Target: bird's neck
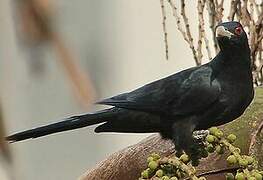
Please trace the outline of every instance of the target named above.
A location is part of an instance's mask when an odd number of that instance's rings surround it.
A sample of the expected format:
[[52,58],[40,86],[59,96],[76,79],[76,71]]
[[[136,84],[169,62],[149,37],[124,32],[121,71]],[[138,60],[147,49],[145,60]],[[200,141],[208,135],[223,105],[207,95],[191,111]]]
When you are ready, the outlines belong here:
[[220,71],[223,69],[224,69],[224,73],[228,73],[232,74],[234,71],[236,75],[243,72],[250,73],[251,73],[251,66],[250,51],[249,49],[245,51],[231,51],[233,52],[227,51],[223,51],[221,50],[217,55],[211,62],[211,65],[213,69],[214,69],[216,74],[221,72]]
[[214,59],[213,62],[214,64],[218,64],[218,66],[237,66],[246,68],[250,68],[251,65],[250,50],[249,48],[244,48],[240,49],[224,49],[220,51]]

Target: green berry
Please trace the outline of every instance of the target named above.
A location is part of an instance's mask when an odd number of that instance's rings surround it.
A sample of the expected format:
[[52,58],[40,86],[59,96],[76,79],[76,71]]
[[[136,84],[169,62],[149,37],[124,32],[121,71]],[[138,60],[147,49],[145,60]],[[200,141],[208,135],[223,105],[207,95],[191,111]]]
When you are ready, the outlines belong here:
[[219,138],[223,137],[224,134],[223,133],[221,130],[219,130],[215,132],[215,136]]
[[171,180],[178,180],[178,178],[174,176],[169,179]]
[[164,173],[163,170],[160,169],[156,171],[156,176],[159,177],[163,177]]
[[212,143],[215,141],[215,137],[214,136],[209,134],[208,136],[207,134],[206,140],[207,142]]
[[259,173],[253,173],[254,176],[256,180],[262,180],[262,175]]
[[147,163],[152,162],[150,161],[154,161],[154,158],[150,156],[150,157],[147,158]]
[[233,165],[237,163],[237,160],[235,156],[233,155],[231,155],[227,157],[227,163],[231,165]]
[[226,180],[234,180],[235,178],[233,174],[231,173],[227,173],[226,175],[225,173]]
[[213,135],[215,135],[215,132],[219,130],[218,129],[217,127],[212,127],[210,128],[209,129],[209,133]]
[[170,158],[169,160],[168,158],[168,163],[172,165],[177,166],[179,165],[179,161],[178,163],[174,158]]
[[213,153],[215,149],[213,145],[212,144],[208,144],[207,147],[208,148],[206,148],[209,153]]
[[151,157],[155,160],[159,160],[160,159],[160,155],[156,153],[153,153],[149,156]]
[[236,180],[245,180],[245,177],[243,173],[237,173],[235,177]]
[[240,148],[235,148],[235,151],[240,154],[241,152]]
[[148,167],[153,170],[154,170],[158,167],[158,163],[156,161],[152,161],[148,163]]
[[236,135],[232,134],[230,134],[227,136],[227,140],[231,143],[235,142],[236,138],[237,138]]
[[248,165],[248,161],[245,159],[243,158],[238,160],[239,165],[244,167]]
[[254,158],[250,156],[244,156],[244,157],[248,162],[249,166],[250,165],[254,162]]
[[222,148],[220,145],[217,145],[216,148],[216,152],[219,154],[223,154],[224,152],[223,146]]
[[171,179],[167,176],[163,176],[162,179],[163,180],[169,180]]
[[142,178],[146,178],[145,179],[149,178],[149,172],[146,170],[144,170],[141,174]]
[[187,163],[189,160],[189,156],[186,154],[182,154],[180,157],[180,159],[182,162]]

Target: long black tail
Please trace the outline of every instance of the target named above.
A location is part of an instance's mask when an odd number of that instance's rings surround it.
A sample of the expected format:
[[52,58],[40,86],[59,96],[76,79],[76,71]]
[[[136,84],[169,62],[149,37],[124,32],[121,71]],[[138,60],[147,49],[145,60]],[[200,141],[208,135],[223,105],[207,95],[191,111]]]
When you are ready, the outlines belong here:
[[7,137],[6,138],[7,141],[12,142],[20,141],[33,138],[37,138],[43,136],[64,131],[71,130],[88,126],[101,123],[106,121],[113,118],[110,118],[116,116],[116,113],[118,113],[118,110],[114,108],[109,108],[111,109],[107,109],[93,113],[76,116],[71,117],[66,119],[63,121],[44,126],[39,127],[28,130],[11,135]]
[[28,130],[11,135],[5,138],[10,142],[15,142],[33,138],[36,138],[64,131],[76,129],[88,126],[103,123],[94,130],[98,133],[101,132],[117,132],[136,133],[140,133],[159,132],[161,129],[161,124],[160,117],[145,112],[141,112],[132,110],[128,110],[120,108],[111,108],[107,109],[93,113],[86,114],[72,117],[68,118],[63,121],[44,126]]

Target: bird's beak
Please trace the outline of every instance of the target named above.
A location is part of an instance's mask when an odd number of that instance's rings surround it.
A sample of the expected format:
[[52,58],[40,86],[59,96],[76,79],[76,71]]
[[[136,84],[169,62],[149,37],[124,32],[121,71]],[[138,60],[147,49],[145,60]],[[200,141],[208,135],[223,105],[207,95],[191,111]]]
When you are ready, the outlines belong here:
[[224,26],[218,26],[216,29],[216,37],[228,37],[230,40],[231,36],[235,35],[234,34],[227,30],[226,30]]

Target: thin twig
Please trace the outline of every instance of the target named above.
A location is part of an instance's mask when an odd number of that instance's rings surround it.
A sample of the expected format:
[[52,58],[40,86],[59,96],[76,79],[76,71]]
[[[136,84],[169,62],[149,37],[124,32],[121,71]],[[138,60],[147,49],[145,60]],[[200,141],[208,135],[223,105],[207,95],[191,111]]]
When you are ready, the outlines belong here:
[[202,51],[203,38],[204,34],[203,32],[204,30],[204,25],[203,14],[204,6],[202,2],[202,0],[198,0],[198,6],[197,4],[198,12],[198,23],[199,21],[198,28],[198,39],[197,44],[198,42],[197,47],[197,57],[199,62],[200,60],[200,64],[203,56]]
[[201,1],[202,5],[202,14],[200,15],[200,19],[201,23],[199,24],[201,24],[202,32],[202,36],[204,40],[205,44],[205,46],[209,60],[213,59],[212,58],[211,52],[209,44],[209,41],[206,34],[204,24],[204,13],[203,13],[206,1],[207,0],[203,0]]
[[164,36],[165,50],[166,59],[167,61],[169,57],[168,55],[169,51],[168,50],[168,39],[167,35],[168,37],[166,26],[166,19],[167,19],[165,7],[164,2],[164,0],[160,0],[161,7],[162,17],[162,24]]
[[[235,167],[226,167],[228,168],[216,169],[205,172],[197,174],[197,177],[205,176],[214,174],[218,174],[231,171],[235,171],[239,168]],[[189,176],[188,178],[184,179],[185,180],[189,180]]]
[[230,11],[228,18],[230,21],[233,21],[236,13],[237,13],[238,9],[238,4],[240,0],[231,0]]
[[192,51],[194,58],[195,61],[197,66],[201,65],[201,63],[197,56],[196,50],[194,46],[193,41],[192,35],[190,30],[190,26],[188,20],[185,10],[185,0],[181,0],[181,15],[183,18],[184,23],[186,31],[187,36],[189,40],[190,47]]
[[212,32],[213,40],[214,47],[216,54],[219,50],[218,47],[217,42],[214,31],[216,26],[216,22],[215,21],[216,17],[216,13],[215,9],[214,2],[213,0],[207,0],[206,2],[207,6],[207,10],[209,14],[209,20],[210,28]]
[[186,34],[186,32],[183,28],[181,23],[181,19],[179,15],[178,16],[177,8],[175,4],[176,3],[172,1],[174,0],[168,0],[168,2],[170,5],[172,9],[173,13],[173,15],[176,19],[177,29],[178,27],[179,33],[180,31],[185,41],[189,44],[189,40]]
[[252,134],[252,136],[249,148],[249,154],[253,154],[253,150],[256,144],[256,139],[261,131],[262,131],[263,127],[263,120],[259,125],[255,132]]

